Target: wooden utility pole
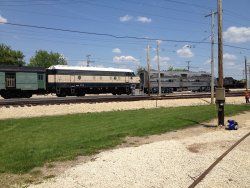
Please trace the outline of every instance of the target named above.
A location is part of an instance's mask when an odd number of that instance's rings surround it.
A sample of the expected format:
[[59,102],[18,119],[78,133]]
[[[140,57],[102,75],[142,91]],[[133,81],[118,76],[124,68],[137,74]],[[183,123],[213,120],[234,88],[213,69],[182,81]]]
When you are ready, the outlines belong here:
[[224,113],[225,95],[225,90],[223,87],[223,45],[222,26],[222,0],[217,0],[218,24],[218,75],[219,79],[218,83],[218,87],[216,90],[216,102],[218,106],[218,125],[224,125]]
[[159,40],[157,40],[157,56],[158,70],[158,94],[160,97],[161,93],[161,84],[160,69],[160,63],[159,48]]
[[205,17],[211,16],[211,85],[210,83],[211,87],[211,104],[214,104],[214,17],[216,13],[217,15],[217,12],[215,12],[212,10],[210,14],[206,15]]
[[147,56],[148,70],[148,96],[150,96],[150,48],[148,44],[148,51]]

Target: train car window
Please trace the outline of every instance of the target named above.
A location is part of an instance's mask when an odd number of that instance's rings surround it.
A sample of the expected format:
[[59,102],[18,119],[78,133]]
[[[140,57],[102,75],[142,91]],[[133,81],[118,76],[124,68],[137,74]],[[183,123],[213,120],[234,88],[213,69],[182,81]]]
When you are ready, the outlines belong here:
[[38,74],[38,80],[43,80],[44,79],[42,74]]

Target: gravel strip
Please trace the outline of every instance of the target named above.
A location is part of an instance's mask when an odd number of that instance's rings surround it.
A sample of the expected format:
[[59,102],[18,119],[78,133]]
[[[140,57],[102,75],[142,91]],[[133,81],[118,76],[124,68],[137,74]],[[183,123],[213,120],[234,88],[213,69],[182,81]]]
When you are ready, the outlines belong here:
[[[77,113],[98,112],[107,111],[111,111],[139,109],[145,109],[161,107],[185,106],[196,105],[206,105],[210,103],[210,98],[205,98],[203,99],[184,99],[162,100],[157,100],[159,101],[153,100],[138,101],[128,102],[120,102],[102,103],[98,103],[88,104],[90,103],[72,104],[53,105],[45,106],[35,106],[27,107],[29,106],[21,107],[12,107],[12,106],[8,108],[4,107],[0,108],[0,119],[31,117],[43,116],[60,115]],[[244,102],[244,97],[231,97],[226,99],[227,104],[240,104]]]
[[[55,178],[48,180],[41,184],[35,185],[31,185],[30,188],[54,188],[61,187],[65,188],[88,187],[103,188],[118,187],[128,188],[135,187],[187,187],[207,168],[223,153],[240,138],[250,131],[250,121],[249,119],[250,113],[246,113],[232,118],[237,119],[241,127],[238,131],[227,131],[223,129],[213,128],[203,128],[204,133],[187,137],[160,141],[135,147],[121,148],[103,152],[95,156],[95,160],[80,164],[67,170]],[[230,153],[204,180],[196,187],[249,187],[250,152],[249,145],[249,137],[248,140]],[[178,134],[184,133],[180,131]]]

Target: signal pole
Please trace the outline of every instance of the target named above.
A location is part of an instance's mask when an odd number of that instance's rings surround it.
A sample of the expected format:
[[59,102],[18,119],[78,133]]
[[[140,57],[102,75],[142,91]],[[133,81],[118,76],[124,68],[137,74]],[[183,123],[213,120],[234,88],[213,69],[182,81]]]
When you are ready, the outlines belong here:
[[157,40],[157,56],[158,70],[158,94],[160,97],[161,93],[161,85],[160,70],[160,64],[159,49],[159,40]]
[[148,44],[148,52],[147,56],[148,68],[148,96],[150,96],[150,48]]
[[214,17],[216,13],[217,15],[217,12],[215,12],[212,10],[211,9],[211,13],[205,16],[206,17],[211,16],[211,85],[210,83],[211,87],[211,104],[214,104]]
[[216,103],[218,107],[218,125],[224,125],[224,113],[225,95],[225,90],[223,87],[223,45],[222,26],[222,0],[217,0],[218,24],[218,76],[219,78],[218,87],[216,90]]

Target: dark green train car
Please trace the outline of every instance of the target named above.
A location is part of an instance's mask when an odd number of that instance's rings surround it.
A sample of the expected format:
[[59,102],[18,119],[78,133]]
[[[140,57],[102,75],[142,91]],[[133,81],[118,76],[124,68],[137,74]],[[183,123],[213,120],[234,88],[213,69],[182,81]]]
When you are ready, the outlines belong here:
[[42,68],[21,66],[6,66],[0,65],[0,93],[3,98],[21,98],[26,97],[24,98],[29,98],[34,94],[45,94],[46,92],[46,69]]

